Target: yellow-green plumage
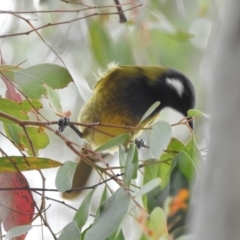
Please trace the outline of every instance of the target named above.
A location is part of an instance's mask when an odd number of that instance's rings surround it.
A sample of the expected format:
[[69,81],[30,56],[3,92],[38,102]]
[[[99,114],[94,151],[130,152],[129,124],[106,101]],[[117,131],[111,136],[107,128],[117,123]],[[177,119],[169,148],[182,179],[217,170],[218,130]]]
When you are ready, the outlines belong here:
[[[79,120],[82,123],[96,123],[98,122],[106,124],[111,124],[125,126],[138,126],[142,116],[151,105],[146,107],[143,103],[143,110],[139,111],[136,111],[130,102],[134,96],[135,89],[134,85],[140,83],[144,77],[144,79],[148,79],[149,83],[154,82],[157,78],[166,68],[152,67],[117,66],[110,69],[105,73],[97,83],[94,89],[92,97],[88,101],[83,107],[80,113]],[[95,149],[109,140],[112,136],[116,136],[128,132],[134,133],[134,137],[138,135],[140,131],[136,130],[134,131],[130,129],[108,127],[102,126],[97,126],[97,128],[107,134],[104,134],[93,129],[82,127],[79,129],[83,132],[83,137],[87,139],[91,146]],[[140,127],[144,127],[154,120],[158,115],[156,114],[140,124]],[[139,98],[133,100],[140,103],[144,101],[144,95]]]
[[[115,66],[106,72],[97,83],[93,91],[92,97],[86,102],[81,111],[79,117],[79,122],[84,123],[96,123],[126,126],[137,126],[144,127],[150,124],[158,117],[161,110],[166,107],[170,107],[187,116],[187,111],[195,106],[195,96],[194,89],[190,81],[182,74],[172,69],[156,66]],[[116,136],[127,132],[131,132],[135,138],[140,132],[140,130],[134,130],[127,128],[117,128],[102,126],[95,127],[106,134],[94,130],[86,127],[80,127],[81,135],[86,139],[93,150],[107,142],[112,136]],[[80,187],[84,186],[91,172],[92,168],[84,161],[80,159],[74,177],[73,187]],[[157,100],[161,105],[157,107],[152,114],[139,124],[142,117],[145,113]],[[76,193],[63,195],[67,198],[76,197]],[[192,128],[192,122],[188,123]]]

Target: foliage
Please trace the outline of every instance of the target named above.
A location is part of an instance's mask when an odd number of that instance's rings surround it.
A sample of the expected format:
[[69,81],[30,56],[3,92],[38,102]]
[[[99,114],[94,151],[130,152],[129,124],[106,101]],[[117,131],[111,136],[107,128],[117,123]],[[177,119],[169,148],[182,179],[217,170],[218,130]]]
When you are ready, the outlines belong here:
[[[163,120],[155,122],[151,127],[147,144],[149,148],[149,154],[147,158],[142,157],[142,149],[138,149],[134,144],[130,144],[127,152],[122,144],[132,139],[130,134],[124,134],[113,138],[94,152],[87,148],[82,151],[82,144],[69,138],[68,133],[61,133],[55,128],[59,116],[75,118],[79,110],[66,108],[66,99],[80,105],[82,99],[74,98],[74,94],[62,97],[62,91],[71,88],[72,84],[78,87],[81,96],[85,101],[91,84],[84,80],[92,75],[84,69],[105,70],[108,64],[113,61],[123,64],[166,64],[182,70],[192,75],[193,70],[187,67],[193,58],[201,54],[201,49],[197,49],[190,41],[195,36],[187,30],[189,22],[183,24],[177,19],[181,18],[175,6],[153,2],[147,6],[123,6],[130,21],[122,25],[116,23],[112,26],[114,19],[110,15],[118,16],[114,6],[108,5],[103,9],[99,7],[97,14],[91,14],[95,8],[79,4],[81,11],[85,10],[84,17],[76,16],[75,20],[87,21],[89,39],[85,38],[78,45],[81,54],[75,54],[78,68],[68,61],[68,57],[59,49],[55,50],[55,45],[46,41],[47,37],[54,38],[54,34],[60,31],[55,27],[51,33],[47,28],[55,24],[34,27],[27,18],[18,18],[28,24],[30,30],[16,34],[15,37],[36,32],[36,39],[42,41],[50,52],[50,58],[54,56],[58,59],[49,64],[42,60],[37,63],[20,66],[6,61],[4,48],[2,49],[0,75],[5,87],[0,100],[0,120],[3,125],[1,133],[5,141],[10,142],[13,148],[18,150],[18,154],[9,154],[1,147],[0,168],[0,219],[7,233],[6,238],[25,239],[27,231],[33,231],[31,224],[35,217],[41,219],[46,226],[54,239],[116,239],[129,239],[125,234],[124,229],[129,219],[134,219],[140,234],[133,239],[176,239],[183,234],[191,198],[191,185],[197,174],[197,167],[202,158],[194,132],[185,127],[187,137],[183,139],[174,136],[174,127],[180,125],[187,126],[187,118],[172,125]],[[61,167],[54,172],[56,189],[49,189],[61,192],[70,191],[77,163],[67,156],[62,160],[51,157],[42,157],[42,153],[55,142],[59,141],[62,148],[67,149],[79,157],[88,160],[89,155],[99,158],[99,153],[119,145],[119,168],[103,161],[101,166],[96,162],[90,163],[100,177],[94,186],[88,186],[91,190],[85,197],[73,216],[61,229],[59,236],[52,229],[52,223],[45,218],[48,209],[45,205],[45,178],[42,169]],[[37,170],[42,179],[42,188],[32,188],[22,173]],[[96,198],[97,187],[105,186],[99,197],[100,202],[95,211],[90,215],[92,203]],[[196,109],[189,111],[189,116],[199,119],[208,119],[207,115]],[[78,51],[73,38],[70,36],[65,46],[67,51],[72,44],[73,51]],[[55,26],[62,24],[56,13],[50,11],[46,11],[56,22]],[[33,192],[42,194],[42,204],[35,204]],[[156,103],[143,116],[142,121],[160,104]],[[205,6],[199,5],[199,11],[203,12],[202,8],[207,9],[207,1],[203,1]],[[198,7],[194,5],[186,6],[188,11]],[[144,17],[140,14],[141,8],[147,10]],[[70,8],[77,13],[74,3]],[[172,26],[164,29],[164,23]],[[41,12],[43,21],[47,17]],[[54,121],[50,121],[49,116],[54,117]],[[81,123],[70,122],[77,126]],[[10,32],[7,37],[14,36]],[[76,31],[76,25],[71,25]],[[40,4],[47,4],[43,0]],[[64,5],[67,11],[69,6]],[[91,216],[95,216],[93,222]],[[18,62],[17,58],[12,61]]]

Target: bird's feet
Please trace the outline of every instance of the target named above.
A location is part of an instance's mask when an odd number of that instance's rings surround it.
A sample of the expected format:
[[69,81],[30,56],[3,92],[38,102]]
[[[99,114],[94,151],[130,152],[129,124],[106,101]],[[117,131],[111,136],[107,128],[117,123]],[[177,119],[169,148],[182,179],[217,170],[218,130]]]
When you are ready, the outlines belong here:
[[61,132],[63,132],[66,127],[70,125],[69,124],[70,119],[69,118],[63,117],[64,118],[60,118],[58,122],[59,130]]

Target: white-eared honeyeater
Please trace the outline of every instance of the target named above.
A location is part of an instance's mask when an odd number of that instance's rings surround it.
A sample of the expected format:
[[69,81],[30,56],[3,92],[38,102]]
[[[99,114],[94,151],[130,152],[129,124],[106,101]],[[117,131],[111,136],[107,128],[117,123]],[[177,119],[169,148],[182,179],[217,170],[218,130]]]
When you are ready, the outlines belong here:
[[[182,115],[187,116],[187,111],[195,106],[195,93],[193,85],[187,77],[181,73],[171,68],[158,66],[114,66],[107,71],[100,79],[97,83],[90,98],[81,109],[79,119],[80,123],[98,123],[114,125],[146,127],[158,117],[161,110],[166,107],[172,108],[181,113]],[[101,131],[95,131],[94,128],[80,127],[83,139],[86,139],[93,150],[107,142],[112,136],[116,136],[128,132],[132,133],[135,138],[139,134],[140,130],[125,128],[116,128],[98,125],[96,128]],[[76,170],[78,176],[82,178],[82,184],[78,179],[73,185],[81,186],[88,178],[92,168],[84,161],[80,161]],[[140,123],[141,118],[155,101],[160,101],[160,105],[155,109],[153,113]],[[193,127],[193,123],[190,121],[188,126]]]

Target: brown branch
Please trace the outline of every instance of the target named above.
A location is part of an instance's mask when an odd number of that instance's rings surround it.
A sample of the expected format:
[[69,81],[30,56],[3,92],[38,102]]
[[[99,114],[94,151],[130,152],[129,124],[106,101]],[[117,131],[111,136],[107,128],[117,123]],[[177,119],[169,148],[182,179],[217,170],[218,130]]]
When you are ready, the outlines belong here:
[[[111,12],[109,13],[95,13],[87,15],[83,17],[81,17],[67,21],[58,22],[54,23],[49,23],[36,28],[34,30],[30,30],[25,32],[16,33],[3,35],[0,35],[0,38],[12,37],[14,36],[27,35],[38,30],[48,27],[64,24],[70,24],[70,23],[84,19],[95,16],[99,16],[112,15],[119,14],[119,12]],[[129,11],[138,7],[142,6],[142,4],[139,4],[139,5],[129,8],[125,10],[120,11],[123,12]],[[23,17],[21,17],[15,13],[11,13],[15,16],[19,18],[23,19]],[[30,21],[26,19],[25,19],[25,21]]]
[[114,0],[114,1],[116,5],[117,10],[119,14],[119,19],[120,23],[124,23],[127,22],[127,19],[122,9],[122,5],[120,4],[119,0]]
[[110,8],[118,7],[121,6],[128,5],[132,4],[130,2],[128,3],[112,5],[94,6],[90,6],[79,3],[67,1],[62,0],[62,2],[78,4],[80,4],[86,7],[86,8],[81,9],[69,10],[42,10],[24,11],[16,11],[4,10],[0,10],[0,14],[27,14],[44,13],[79,13],[79,12],[93,9]]

